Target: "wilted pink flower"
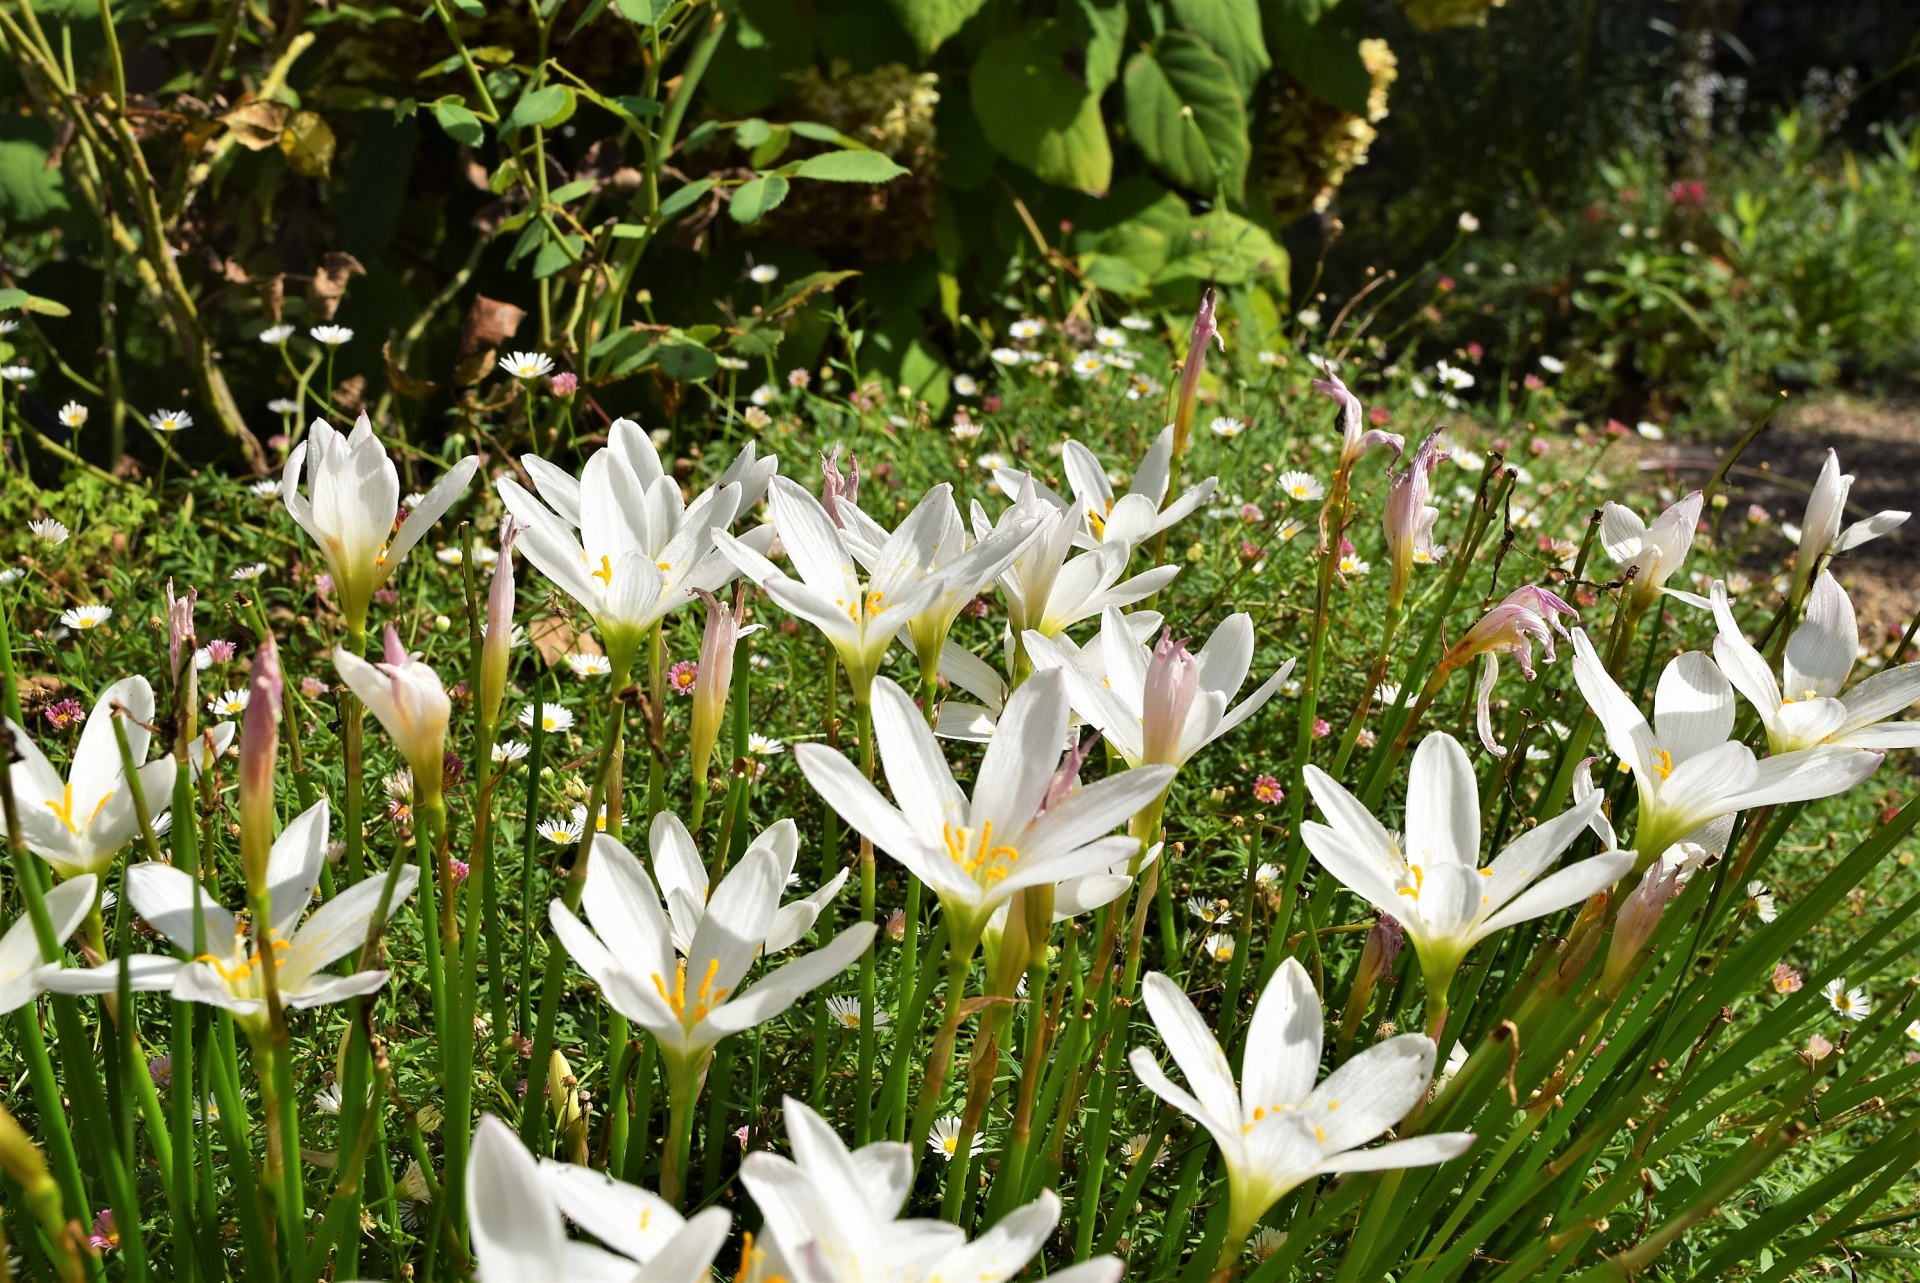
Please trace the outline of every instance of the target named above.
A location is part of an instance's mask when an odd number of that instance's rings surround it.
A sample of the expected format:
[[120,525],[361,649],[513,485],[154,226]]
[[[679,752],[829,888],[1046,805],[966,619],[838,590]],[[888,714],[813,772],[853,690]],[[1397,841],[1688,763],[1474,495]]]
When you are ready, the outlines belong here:
[[301,692],[307,699],[316,699],[330,691],[331,687],[319,678],[309,675],[301,678]]
[[1317,739],[1326,737],[1330,732],[1331,728],[1329,723],[1324,718],[1315,718],[1312,729],[1312,738]]
[[170,1055],[162,1054],[149,1059],[147,1066],[150,1079],[157,1088],[165,1089],[170,1086],[172,1070]]
[[707,609],[699,661],[693,667],[693,705],[691,721],[692,764],[696,780],[705,781],[720,733],[721,723],[732,681],[737,641],[740,636],[753,630],[739,628],[732,607],[704,590],[699,593]]
[[479,673],[480,702],[478,706],[482,723],[489,725],[497,724],[507,685],[516,595],[512,550],[517,537],[526,528],[508,515],[502,519],[499,535],[499,548],[490,583]]
[[1255,560],[1260,556],[1262,551],[1259,546],[1249,540],[1243,539],[1240,544],[1239,553],[1242,559],[1249,561]]
[[840,500],[857,507],[860,478],[858,459],[850,454],[848,472],[842,476],[838,464],[841,446],[836,442],[831,452],[820,456],[823,481],[822,505],[836,526],[843,525],[838,509]]
[[257,651],[248,680],[249,699],[244,714],[241,738],[239,801],[242,863],[249,895],[266,894],[268,862],[275,834],[274,771],[284,684],[275,649],[270,641]]
[[1507,751],[1492,738],[1490,698],[1498,674],[1497,656],[1504,653],[1516,659],[1529,681],[1535,676],[1532,660],[1532,642],[1537,639],[1544,645],[1546,661],[1554,660],[1554,632],[1564,638],[1570,634],[1560,615],[1578,619],[1578,612],[1556,594],[1544,587],[1526,586],[1516,590],[1468,630],[1440,659],[1440,672],[1449,673],[1478,657],[1484,657],[1477,696],[1479,733],[1483,744],[1498,757]]
[[1387,407],[1377,405],[1368,410],[1368,420],[1374,427],[1384,427],[1392,421],[1392,413]]
[[116,1250],[122,1245],[113,1213],[110,1209],[102,1209],[93,1220],[91,1231],[88,1236],[88,1244],[98,1251]]
[[1633,432],[1628,426],[1616,419],[1609,418],[1604,429],[1608,436],[1616,438],[1623,438]]
[[1415,560],[1431,562],[1437,559],[1432,533],[1440,510],[1428,503],[1431,472],[1450,455],[1440,447],[1441,430],[1435,430],[1418,448],[1408,467],[1392,478],[1383,519],[1391,562],[1390,603],[1397,606],[1404,599]]
[[1779,994],[1790,995],[1801,990],[1804,982],[1800,972],[1783,962],[1776,964],[1772,977],[1772,985]]
[[1364,412],[1361,402],[1335,373],[1328,370],[1325,379],[1314,380],[1311,385],[1317,391],[1335,400],[1340,408],[1340,421],[1343,440],[1338,465],[1339,472],[1348,472],[1359,458],[1376,446],[1386,446],[1392,449],[1397,460],[1404,448],[1404,440],[1401,436],[1376,430],[1368,431],[1363,428]]
[[548,380],[550,391],[555,397],[566,398],[571,397],[577,392],[579,381],[577,374],[563,371],[550,376]]
[[[169,578],[165,591],[169,648],[170,670],[176,680],[181,676],[183,657],[190,657],[194,649],[195,635],[193,612],[197,599],[197,590],[189,589],[184,596],[176,597],[173,590],[173,581]],[[187,702],[190,706],[194,701],[190,696]]]
[[44,717],[51,727],[57,730],[62,730],[82,722],[86,717],[85,709],[76,699],[67,698],[50,705],[44,711]]
[[230,662],[234,659],[237,652],[236,644],[227,640],[216,640],[209,643],[206,648],[210,662],[214,664],[222,664]]
[[1834,1051],[1834,1045],[1822,1035],[1816,1034],[1810,1038],[1807,1048],[1806,1054],[1810,1060],[1817,1062],[1824,1059]]

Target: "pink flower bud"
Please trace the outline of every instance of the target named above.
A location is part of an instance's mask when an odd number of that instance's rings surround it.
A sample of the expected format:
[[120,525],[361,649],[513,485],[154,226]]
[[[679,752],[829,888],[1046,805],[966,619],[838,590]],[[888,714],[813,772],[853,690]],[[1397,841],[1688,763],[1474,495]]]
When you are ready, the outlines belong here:
[[1204,290],[1192,330],[1176,399],[1174,421],[1173,458],[1184,457],[1188,445],[1195,401],[1208,347],[1217,338],[1216,296],[1212,286]]
[[577,374],[570,372],[558,372],[549,377],[549,385],[552,395],[561,398],[571,397],[577,392],[579,381]]
[[840,500],[857,507],[860,479],[858,459],[850,455],[848,472],[843,477],[837,465],[841,446],[836,442],[831,453],[820,456],[823,479],[822,504],[836,526],[844,526],[838,508]]
[[1428,503],[1431,472],[1450,455],[1439,447],[1441,430],[1436,430],[1421,444],[1409,466],[1392,478],[1384,514],[1384,524],[1391,562],[1390,601],[1396,604],[1403,600],[1416,557],[1431,562],[1436,558],[1432,532],[1440,510]]
[[731,606],[707,591],[699,593],[706,605],[707,613],[699,660],[694,673],[692,689],[691,739],[692,761],[696,779],[705,780],[718,739],[732,679],[737,639],[742,634]]
[[[191,589],[182,597],[174,597],[172,578],[168,579],[165,592],[170,668],[175,681],[180,680],[183,656],[191,656],[195,642],[193,612],[197,599],[197,590]],[[188,700],[190,706],[194,701],[190,692]]]
[[1188,716],[1199,688],[1200,661],[1188,652],[1186,639],[1174,640],[1170,629],[1164,631],[1149,660],[1143,695],[1142,726],[1143,763],[1180,763],[1179,746],[1186,727]]
[[479,711],[482,723],[496,726],[506,690],[516,595],[512,551],[517,535],[526,528],[507,516],[501,523],[499,556],[495,563],[489,591],[486,626],[479,669]]
[[274,774],[284,681],[274,648],[270,642],[258,650],[248,680],[249,697],[241,731],[239,789],[242,867],[250,896],[267,893],[267,871],[274,835]]

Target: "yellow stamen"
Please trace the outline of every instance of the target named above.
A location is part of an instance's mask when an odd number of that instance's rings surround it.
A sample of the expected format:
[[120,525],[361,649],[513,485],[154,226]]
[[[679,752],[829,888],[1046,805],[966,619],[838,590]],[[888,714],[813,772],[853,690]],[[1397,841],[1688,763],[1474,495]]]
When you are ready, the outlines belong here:
[[603,554],[600,559],[600,569],[591,572],[592,577],[602,580],[610,588],[613,572],[610,557]]
[[1663,781],[1669,778],[1673,770],[1673,761],[1670,753],[1663,749],[1654,749],[1653,754],[1652,769]]
[[992,820],[983,825],[977,845],[972,841],[972,830],[947,823],[943,824],[943,839],[950,859],[983,886],[998,882],[1006,877],[1021,856],[1017,848],[1004,844],[996,846],[992,842]]

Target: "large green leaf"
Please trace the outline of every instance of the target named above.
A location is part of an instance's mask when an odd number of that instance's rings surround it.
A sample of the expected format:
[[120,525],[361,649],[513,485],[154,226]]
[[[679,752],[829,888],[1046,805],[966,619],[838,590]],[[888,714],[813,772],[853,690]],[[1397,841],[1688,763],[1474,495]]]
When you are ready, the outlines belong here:
[[1112,178],[1112,152],[1096,97],[1066,68],[1065,59],[1073,47],[1072,32],[1049,19],[1026,29],[1002,33],[984,46],[971,75],[972,107],[985,135],[996,150],[1049,182],[1098,194],[1104,193]]
[[1372,78],[1359,54],[1362,12],[1360,0],[1332,3],[1328,0],[1261,0],[1267,44],[1282,67],[1318,95],[1351,114],[1365,116]]
[[1231,67],[1243,101],[1250,98],[1257,79],[1272,65],[1263,34],[1258,0],[1173,0],[1172,7],[1178,25],[1203,41]]
[[841,150],[817,155],[802,161],[794,172],[797,177],[838,182],[882,183],[910,172],[879,152],[868,150]]
[[890,6],[924,58],[937,49],[983,7],[985,0],[889,0]]
[[1288,286],[1289,257],[1286,252],[1265,230],[1241,216],[1219,208],[1191,221],[1187,235],[1179,239],[1165,268],[1157,275],[1156,284],[1185,279],[1208,281],[1228,286],[1262,284],[1284,297]]
[[1234,200],[1242,199],[1249,152],[1246,108],[1225,62],[1199,38],[1180,32],[1169,32],[1154,50],[1138,53],[1129,61],[1124,78],[1128,131],[1150,161],[1177,184],[1210,197],[1223,191]]
[[752,179],[735,189],[729,205],[729,212],[736,221],[749,224],[757,221],[786,199],[790,186],[787,179],[777,174],[769,174]]
[[1085,28],[1082,74],[1089,93],[1099,98],[1118,75],[1127,29],[1127,12],[1124,0],[1078,0],[1076,15]]
[[1146,292],[1165,267],[1177,246],[1186,240],[1192,221],[1184,199],[1140,176],[1117,185],[1108,205],[1126,210],[1125,216],[1107,225],[1076,231],[1073,242],[1078,264],[1092,283],[1123,296],[1136,297]]

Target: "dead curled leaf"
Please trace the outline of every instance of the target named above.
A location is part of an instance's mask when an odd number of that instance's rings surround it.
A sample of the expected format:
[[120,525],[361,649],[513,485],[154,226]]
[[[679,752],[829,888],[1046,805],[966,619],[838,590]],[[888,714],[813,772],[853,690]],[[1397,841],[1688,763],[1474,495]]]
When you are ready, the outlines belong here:
[[525,315],[524,310],[513,304],[477,295],[463,322],[460,353],[463,358],[486,348],[496,348],[514,336]]
[[352,276],[365,274],[365,268],[351,254],[335,251],[326,254],[316,269],[308,288],[307,302],[321,321],[332,321]]
[[260,151],[279,146],[293,112],[289,104],[269,99],[256,99],[240,104],[220,119],[231,131],[235,142],[248,150]]

